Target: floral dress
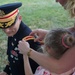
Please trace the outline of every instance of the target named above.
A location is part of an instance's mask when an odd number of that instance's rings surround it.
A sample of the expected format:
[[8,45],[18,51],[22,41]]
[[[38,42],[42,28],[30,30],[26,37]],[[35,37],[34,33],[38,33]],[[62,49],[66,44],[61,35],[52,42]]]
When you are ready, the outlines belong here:
[[[53,73],[47,70],[40,66],[36,69],[36,70],[34,75],[69,75],[73,73],[75,68],[72,69],[64,73],[60,74]],[[75,75],[75,73],[73,74],[74,75]]]

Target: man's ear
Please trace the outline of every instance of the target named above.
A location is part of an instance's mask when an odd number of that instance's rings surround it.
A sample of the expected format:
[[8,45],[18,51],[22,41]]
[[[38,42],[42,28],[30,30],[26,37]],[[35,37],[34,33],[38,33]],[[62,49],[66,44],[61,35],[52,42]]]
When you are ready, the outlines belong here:
[[22,20],[22,16],[19,15],[19,20]]

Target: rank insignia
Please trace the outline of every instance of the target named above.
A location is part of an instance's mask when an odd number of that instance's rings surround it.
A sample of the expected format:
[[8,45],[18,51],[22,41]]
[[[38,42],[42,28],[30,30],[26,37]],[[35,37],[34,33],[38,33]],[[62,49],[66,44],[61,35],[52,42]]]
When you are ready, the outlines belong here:
[[22,39],[27,41],[30,40],[34,40],[35,39],[34,36],[27,36]]
[[[34,42],[35,38],[34,36],[27,36],[22,39],[26,41],[33,40]],[[39,42],[42,46],[44,43],[43,41],[39,41]]]

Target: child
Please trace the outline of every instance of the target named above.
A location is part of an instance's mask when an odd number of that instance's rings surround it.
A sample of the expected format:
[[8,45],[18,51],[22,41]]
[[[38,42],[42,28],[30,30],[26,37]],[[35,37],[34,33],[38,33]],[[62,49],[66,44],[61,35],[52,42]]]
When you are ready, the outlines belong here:
[[[60,59],[65,52],[75,44],[75,40],[74,37],[71,32],[70,32],[65,29],[57,29],[49,31],[44,40],[44,44],[43,48],[45,49],[43,49],[45,53],[46,52],[49,57],[50,58],[54,58],[58,60]],[[24,41],[20,41],[18,47],[20,51],[20,53],[24,54],[23,55],[24,61],[24,66],[26,75],[33,75],[33,74],[30,67],[28,56],[30,57],[32,54],[32,52],[35,50],[30,49],[29,44],[23,40]],[[45,69],[47,68],[43,68],[42,65],[40,66],[36,69],[36,71],[34,75],[58,75],[60,74],[56,74],[47,70]],[[62,74],[59,75],[69,75],[73,73],[74,68],[70,70],[69,71]],[[36,51],[35,53],[37,54]]]
[[[8,63],[5,67],[3,71],[3,72],[0,73],[0,75],[12,75],[10,74],[15,75],[25,75],[23,61],[23,55],[19,53],[18,48],[17,46],[19,41],[30,34],[32,31],[22,20],[22,17],[20,13],[18,8],[22,6],[22,3],[20,2],[13,2],[15,3],[11,3],[0,5],[0,29],[2,29],[7,36],[7,54],[8,58],[6,59],[8,59]],[[36,50],[39,50],[37,49],[41,46],[40,45],[37,41],[36,43],[33,41],[29,41],[29,43],[31,47],[32,48]],[[29,59],[32,69],[33,72],[35,72],[35,70],[38,66],[38,64],[31,59]]]

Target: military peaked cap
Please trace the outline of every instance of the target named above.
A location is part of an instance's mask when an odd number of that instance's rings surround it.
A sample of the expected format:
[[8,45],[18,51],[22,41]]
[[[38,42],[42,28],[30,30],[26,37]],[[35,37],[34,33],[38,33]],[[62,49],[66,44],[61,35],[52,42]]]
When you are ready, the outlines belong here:
[[23,4],[20,2],[15,2],[17,3],[13,3],[5,4],[0,6],[0,28],[4,28],[2,29],[7,28],[13,25],[15,22],[17,15],[19,12],[18,8]]

